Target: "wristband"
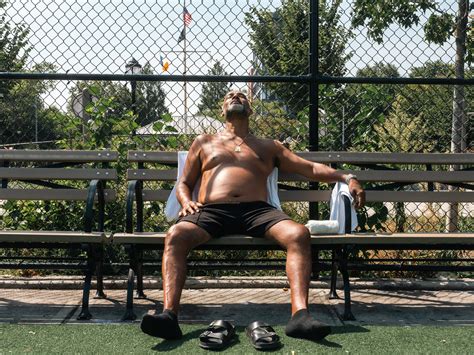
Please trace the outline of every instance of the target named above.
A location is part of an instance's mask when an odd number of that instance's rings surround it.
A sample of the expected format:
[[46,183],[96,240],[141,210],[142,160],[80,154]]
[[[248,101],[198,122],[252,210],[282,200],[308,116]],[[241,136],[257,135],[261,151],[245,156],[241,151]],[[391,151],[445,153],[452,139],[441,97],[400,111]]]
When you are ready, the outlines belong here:
[[351,179],[356,179],[357,181],[357,176],[353,174],[347,174],[347,175],[345,179],[346,184],[350,184],[349,183]]

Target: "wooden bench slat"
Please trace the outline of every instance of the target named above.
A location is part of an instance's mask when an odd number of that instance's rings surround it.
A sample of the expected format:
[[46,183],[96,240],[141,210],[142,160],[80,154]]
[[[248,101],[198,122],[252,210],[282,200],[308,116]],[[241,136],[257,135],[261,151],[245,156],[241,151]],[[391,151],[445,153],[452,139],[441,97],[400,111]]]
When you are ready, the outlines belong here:
[[[453,182],[470,182],[474,181],[474,171],[397,171],[375,170],[345,170],[341,172],[347,173],[356,174],[359,180],[363,182],[438,182],[442,183]],[[131,180],[148,181],[175,181],[177,176],[177,169],[158,170],[154,169],[129,169],[127,172],[127,179]],[[282,173],[279,174],[279,181],[311,181],[307,178],[297,174]]]
[[382,233],[370,234],[359,234],[348,234],[344,236],[319,236],[321,244],[331,243],[338,244],[369,245],[392,245],[396,244],[401,245],[432,245],[447,244],[451,245],[460,244],[465,244],[474,245],[474,233],[398,233],[386,234]]
[[[329,201],[331,192],[329,191],[287,191],[279,190],[279,197],[281,201],[301,201],[310,202],[325,201]],[[170,194],[171,190],[162,189],[158,189],[154,190],[144,189],[142,192],[142,197],[144,201],[166,201]]]
[[[76,201],[84,201],[87,199],[88,191],[87,189],[12,189],[9,188],[5,189],[0,189],[0,200],[53,200]],[[116,201],[116,191],[109,189],[104,189],[105,202]]]
[[55,231],[26,231],[20,230],[10,231],[0,231],[0,242],[12,243],[16,242],[21,243],[66,243],[64,244],[73,243],[104,243],[110,241],[104,232],[93,232],[89,233],[81,232]]
[[118,152],[105,150],[101,151],[86,151],[64,150],[0,150],[0,160],[36,162],[108,162],[117,161],[118,157]]
[[166,164],[177,164],[177,152],[168,152],[146,151],[129,151],[127,156],[128,162],[148,162]]
[[[364,182],[438,182],[442,183],[455,182],[464,183],[474,181],[474,171],[399,171],[377,170],[340,170],[344,173],[349,174],[349,173],[357,175],[359,181]],[[308,181],[308,178],[297,174],[282,173],[279,174],[279,181]]]
[[474,202],[474,192],[466,191],[462,192],[442,191],[428,191],[424,192],[420,191],[366,191],[366,202],[424,202],[428,203],[433,202]]
[[[345,245],[349,244],[360,245],[388,245],[393,244],[408,245],[465,244],[474,245],[474,233],[396,233],[392,234],[353,234],[331,235],[315,235],[311,236],[311,244],[316,245]],[[112,243],[121,244],[163,244],[166,234],[164,233],[145,232],[137,233],[117,233],[112,236]],[[274,242],[264,238],[256,238],[244,235],[233,235],[217,238],[213,238],[204,245],[240,246],[251,245],[275,245]]]
[[127,180],[152,181],[175,181],[177,177],[177,169],[160,170],[152,169],[127,169]]
[[95,179],[100,180],[117,180],[117,171],[114,169],[75,169],[53,168],[12,168],[6,167],[4,168],[0,168],[0,178],[5,179],[34,180],[46,179],[65,180],[91,180]]
[[[342,163],[365,164],[427,164],[438,165],[469,164],[474,164],[474,154],[470,153],[406,153],[348,152],[297,152],[299,156],[312,161],[324,163]],[[177,152],[137,151],[130,151],[127,158],[131,162],[148,162],[168,164],[177,164]]]
[[[428,203],[433,202],[456,202],[465,203],[474,202],[474,192],[468,191],[459,192],[443,191],[370,191],[366,191],[366,202],[424,202]],[[301,191],[291,191],[279,190],[279,197],[282,202],[287,201],[299,201],[316,202],[320,201],[325,202],[329,201],[331,195],[331,191],[322,190],[316,191],[307,190]],[[166,201],[171,191],[166,189],[158,189],[154,190],[144,189],[142,195],[144,201]]]
[[474,164],[474,154],[470,153],[402,153],[352,152],[302,152],[297,154],[306,159],[317,162],[326,163],[341,163],[364,164],[423,164],[442,165],[465,164]]
[[[142,232],[138,232],[134,233],[115,233],[112,237],[112,243],[119,244],[153,244],[160,245],[164,244],[166,233]],[[245,235],[232,235],[218,238],[214,238],[204,244],[204,245],[225,246],[253,246],[251,245],[259,246],[263,245],[268,246],[274,245],[277,246],[276,242],[263,238],[257,238]],[[312,244],[318,244],[317,241],[318,236],[312,236]],[[328,235],[328,237],[338,237],[338,235]]]

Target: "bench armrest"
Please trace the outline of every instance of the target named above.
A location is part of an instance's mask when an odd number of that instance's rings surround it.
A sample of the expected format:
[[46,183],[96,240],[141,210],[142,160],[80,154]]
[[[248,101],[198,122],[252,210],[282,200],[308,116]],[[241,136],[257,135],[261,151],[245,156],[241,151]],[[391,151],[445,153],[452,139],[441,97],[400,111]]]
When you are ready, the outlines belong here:
[[128,183],[127,193],[126,200],[126,223],[125,230],[128,234],[133,232],[133,206],[135,200],[136,202],[136,209],[137,213],[136,226],[136,232],[143,232],[143,198],[142,194],[143,186],[143,182],[136,180],[130,180]]
[[92,180],[89,185],[85,211],[84,216],[84,231],[88,233],[92,232],[93,223],[94,215],[94,205],[96,193],[98,197],[98,231],[104,231],[105,207],[105,198],[104,189],[105,181],[101,180]]

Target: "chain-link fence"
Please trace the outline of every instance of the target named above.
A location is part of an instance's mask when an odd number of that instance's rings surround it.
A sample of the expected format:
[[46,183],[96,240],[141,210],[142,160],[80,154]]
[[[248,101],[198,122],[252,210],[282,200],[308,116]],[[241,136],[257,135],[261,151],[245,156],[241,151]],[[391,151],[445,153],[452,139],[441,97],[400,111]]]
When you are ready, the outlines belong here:
[[[469,1],[401,1],[397,2],[349,0],[251,0],[243,1],[97,0],[0,0],[0,72],[25,74],[23,78],[5,75],[0,78],[0,147],[8,149],[111,149],[120,151],[119,175],[124,176],[126,150],[185,150],[198,134],[216,132],[222,129],[221,105],[223,96],[229,89],[240,89],[247,94],[255,110],[250,127],[255,135],[279,139],[294,150],[406,152],[473,152],[474,117],[471,61],[474,36]],[[383,229],[393,231],[403,225],[404,231],[443,231],[446,212],[444,204],[433,213],[431,204],[385,204],[389,211]],[[3,203],[0,207],[0,228],[31,228],[31,215],[15,222],[10,216],[25,205]],[[459,231],[472,231],[474,224],[474,204],[459,204]],[[121,192],[115,211],[122,209],[126,184],[120,179],[117,187]],[[123,216],[114,214],[110,229],[123,230]],[[285,208],[289,214],[300,215],[299,209],[290,204]],[[363,213],[369,217],[375,207],[369,205]],[[157,219],[148,223],[149,230],[156,229]]]

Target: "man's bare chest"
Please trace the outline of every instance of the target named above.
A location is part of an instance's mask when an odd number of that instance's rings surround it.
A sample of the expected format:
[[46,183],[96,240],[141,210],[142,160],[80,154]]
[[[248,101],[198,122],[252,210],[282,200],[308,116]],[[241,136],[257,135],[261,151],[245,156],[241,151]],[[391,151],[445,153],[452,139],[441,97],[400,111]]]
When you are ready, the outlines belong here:
[[228,167],[238,167],[247,169],[264,174],[268,174],[273,170],[275,158],[270,152],[260,145],[251,143],[233,147],[232,144],[215,144],[202,150],[201,153],[202,168],[203,172],[216,169]]

